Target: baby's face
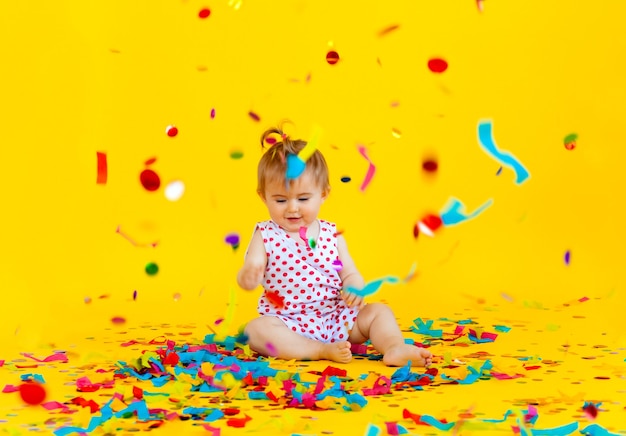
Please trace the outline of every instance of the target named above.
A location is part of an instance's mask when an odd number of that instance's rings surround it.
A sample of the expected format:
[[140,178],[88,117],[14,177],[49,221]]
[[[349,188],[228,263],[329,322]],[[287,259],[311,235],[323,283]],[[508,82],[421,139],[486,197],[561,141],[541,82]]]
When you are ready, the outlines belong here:
[[268,209],[271,219],[286,231],[290,233],[298,233],[300,227],[309,227],[317,218],[321,206],[326,198],[327,194],[309,172],[305,171],[301,176],[294,180],[293,184],[288,185],[283,181],[277,180],[266,184],[262,198]]

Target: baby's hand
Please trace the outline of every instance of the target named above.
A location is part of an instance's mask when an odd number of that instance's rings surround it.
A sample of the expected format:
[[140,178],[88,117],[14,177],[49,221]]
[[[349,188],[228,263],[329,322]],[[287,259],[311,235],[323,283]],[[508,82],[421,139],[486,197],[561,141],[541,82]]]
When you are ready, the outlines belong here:
[[240,287],[246,290],[253,290],[260,285],[264,275],[265,266],[261,265],[251,265],[249,266],[244,266],[241,270],[239,274],[239,280],[238,280]]
[[346,303],[351,308],[356,306],[360,310],[365,304],[363,297],[345,290],[343,290],[341,296],[342,298]]

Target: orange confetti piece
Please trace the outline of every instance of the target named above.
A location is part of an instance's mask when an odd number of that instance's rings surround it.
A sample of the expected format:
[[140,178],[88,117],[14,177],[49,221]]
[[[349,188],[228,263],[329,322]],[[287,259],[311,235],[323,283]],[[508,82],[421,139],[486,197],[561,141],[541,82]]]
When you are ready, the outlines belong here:
[[106,153],[101,152],[97,152],[97,184],[106,184],[108,175],[107,157]]
[[278,308],[280,309],[284,308],[284,297],[280,296],[277,292],[266,292],[266,297],[270,302],[272,304]]

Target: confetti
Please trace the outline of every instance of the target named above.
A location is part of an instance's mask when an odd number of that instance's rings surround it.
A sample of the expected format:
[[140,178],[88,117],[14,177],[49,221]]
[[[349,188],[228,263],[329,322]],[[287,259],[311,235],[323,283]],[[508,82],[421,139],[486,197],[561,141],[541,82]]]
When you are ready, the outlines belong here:
[[307,143],[302,150],[298,153],[298,157],[303,161],[306,162],[314,153],[320,140],[321,134],[321,128],[318,126],[314,126],[313,131],[310,138]]
[[444,59],[438,58],[433,58],[428,61],[428,67],[431,72],[436,73],[442,73],[447,70],[448,66],[448,64]]
[[381,37],[385,36],[392,32],[396,30],[401,26],[397,24],[393,25],[391,25],[385,28],[378,32],[378,36]]
[[443,222],[442,218],[436,215],[428,214],[423,217],[420,221],[418,221],[414,228],[414,236],[416,239],[420,232],[432,237],[434,236],[434,232],[442,226]]
[[301,226],[299,229],[299,235],[302,240],[306,243],[308,243],[307,234],[307,229],[305,226]]
[[261,120],[260,116],[252,111],[249,111],[248,114],[250,118],[257,122],[259,122]]
[[157,246],[159,242],[155,242],[146,244],[139,244],[133,239],[121,230],[121,226],[117,226],[116,233],[120,234],[123,238],[127,240],[133,245],[137,247],[147,247],[149,246],[153,248]]
[[579,136],[575,133],[571,133],[566,136],[565,137],[563,141],[565,149],[570,151],[574,149],[576,146],[576,142]]
[[467,220],[475,218],[494,202],[490,199],[470,214],[464,213],[465,207],[461,201],[455,198],[451,198],[445,206],[440,214],[443,224],[447,226],[455,225]]
[[146,169],[141,172],[140,177],[140,181],[143,187],[148,191],[152,192],[158,190],[160,186],[160,179],[156,172],[150,169]]
[[349,286],[347,287],[347,291],[353,294],[363,297],[371,295],[378,291],[384,282],[391,283],[397,283],[401,281],[396,277],[391,276],[387,276],[379,279],[374,280],[365,284],[364,288],[357,288]]
[[148,166],[156,162],[157,160],[157,158],[156,157],[152,157],[145,161],[144,164],[146,166]]
[[278,292],[265,291],[265,296],[269,302],[279,309],[285,308],[284,307],[284,297],[279,295]]
[[213,119],[214,119],[216,115],[216,111],[215,108],[212,108],[210,112],[210,118]]
[[125,323],[126,321],[126,319],[122,317],[113,317],[111,320],[112,323],[116,325],[121,325]]
[[273,344],[268,342],[265,345],[268,352],[268,355],[274,357],[278,356],[278,352],[276,348]]
[[159,271],[159,268],[157,264],[153,262],[146,264],[145,270],[148,275],[152,276],[156,275]]
[[233,250],[235,250],[239,248],[240,242],[240,236],[236,233],[231,233],[227,235],[226,234],[225,240],[224,238],[225,243],[232,246]]
[[363,146],[358,146],[358,150],[361,155],[369,162],[368,170],[364,179],[359,189],[363,192],[371,181],[374,175],[376,170],[375,166],[369,158],[367,154],[367,149]]
[[476,4],[478,11],[482,13],[484,9],[484,0],[476,0]]
[[566,265],[569,265],[570,263],[571,254],[569,250],[567,250],[564,255],[564,261]]
[[483,150],[493,158],[501,163],[505,166],[510,167],[515,171],[516,175],[515,183],[520,184],[526,181],[530,177],[529,173],[526,169],[515,156],[508,152],[498,150],[493,138],[493,122],[490,120],[487,120],[478,122],[478,137],[479,143]]
[[345,176],[341,177],[340,181],[343,183],[347,183],[351,181],[351,178],[348,176]]
[[288,180],[297,178],[304,172],[306,164],[304,160],[301,159],[298,155],[292,154],[288,154],[286,158],[286,177]]
[[400,139],[402,135],[398,128],[392,128],[391,133],[394,138]]
[[170,125],[166,127],[166,133],[168,137],[173,137],[177,136],[178,132],[178,128],[172,125]]
[[135,289],[133,292],[133,301],[135,301],[137,297],[137,292]]
[[431,173],[435,173],[438,169],[438,165],[437,161],[432,158],[427,158],[422,161],[422,169],[424,172]]
[[236,160],[241,159],[244,155],[244,153],[242,151],[238,150],[233,150],[232,152],[231,150],[230,156],[231,158]]
[[204,19],[208,18],[210,16],[211,12],[212,11],[208,8],[204,8],[200,10],[198,14],[199,18]]
[[175,293],[173,296],[174,301],[177,302],[181,299],[181,294],[179,293]]
[[336,260],[333,260],[332,265],[333,269],[337,270],[335,271],[340,271],[343,267],[342,261],[338,259],[334,259]]
[[173,181],[168,184],[165,189],[164,193],[166,198],[171,201],[175,201],[179,200],[182,196],[185,190],[185,186],[183,182],[176,180],[178,181]]
[[332,51],[328,51],[326,55],[326,60],[328,64],[333,65],[334,65],[338,63],[340,59],[339,55],[336,51],[330,50]]
[[40,383],[34,382],[28,382],[20,385],[19,388],[19,392],[20,396],[25,403],[29,405],[39,405],[45,400],[46,396],[46,392],[44,388]]
[[106,153],[101,152],[97,152],[97,179],[96,184],[106,184],[108,175],[107,170],[108,172],[107,163],[107,157]]

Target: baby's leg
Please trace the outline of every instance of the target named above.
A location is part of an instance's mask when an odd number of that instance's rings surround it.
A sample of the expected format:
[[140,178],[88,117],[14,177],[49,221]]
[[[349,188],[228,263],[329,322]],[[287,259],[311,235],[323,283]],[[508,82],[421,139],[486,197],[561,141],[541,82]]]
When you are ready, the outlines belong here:
[[383,354],[383,362],[389,366],[405,366],[410,360],[412,366],[429,366],[432,362],[432,354],[426,349],[406,344],[393,313],[389,307],[380,303],[371,303],[360,310],[348,340],[354,343],[361,343],[369,339],[376,350]]
[[349,342],[345,341],[326,343],[304,337],[293,331],[279,318],[272,316],[262,316],[249,322],[245,328],[245,333],[248,337],[248,343],[251,349],[262,355],[277,357],[284,359],[309,360],[330,360],[341,363],[348,363],[352,357]]

